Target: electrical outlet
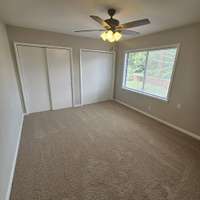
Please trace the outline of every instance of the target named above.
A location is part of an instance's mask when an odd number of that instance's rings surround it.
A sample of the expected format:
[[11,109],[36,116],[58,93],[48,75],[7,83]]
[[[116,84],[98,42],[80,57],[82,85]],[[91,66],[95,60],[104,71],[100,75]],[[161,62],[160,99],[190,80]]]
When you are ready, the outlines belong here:
[[151,111],[151,105],[149,105],[148,108],[149,111]]
[[181,104],[179,102],[176,107],[178,108],[176,109],[181,109]]

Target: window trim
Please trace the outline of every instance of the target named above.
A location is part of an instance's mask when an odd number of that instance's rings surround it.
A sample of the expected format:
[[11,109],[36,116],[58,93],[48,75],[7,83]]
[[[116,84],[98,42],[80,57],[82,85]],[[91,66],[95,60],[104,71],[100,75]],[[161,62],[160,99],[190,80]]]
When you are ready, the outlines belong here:
[[[176,70],[177,62],[180,49],[180,43],[176,43],[176,44],[167,45],[154,47],[141,48],[131,49],[125,50],[123,54],[123,72],[122,89],[124,90],[132,92],[139,94],[159,100],[167,102],[169,102],[170,94],[171,96],[171,91],[173,86],[175,70]],[[128,53],[133,53],[142,51],[159,50],[168,49],[170,48],[177,48],[176,54],[173,66],[172,75],[171,75],[169,87],[166,98],[156,95],[142,91],[134,89],[133,89],[126,87],[125,82],[126,84],[127,67],[127,57]]]

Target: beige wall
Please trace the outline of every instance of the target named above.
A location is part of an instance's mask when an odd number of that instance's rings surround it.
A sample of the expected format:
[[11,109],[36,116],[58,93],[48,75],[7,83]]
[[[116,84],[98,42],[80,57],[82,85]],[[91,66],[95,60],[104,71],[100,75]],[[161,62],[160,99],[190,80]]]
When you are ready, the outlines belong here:
[[73,68],[74,76],[73,74],[74,96],[74,102],[76,105],[80,104],[80,81],[79,74],[80,76],[79,67],[80,54],[79,52],[81,48],[93,49],[106,50],[110,50],[111,48],[110,44],[106,43],[99,39],[94,39],[74,36],[63,34],[46,31],[42,31],[38,30],[24,28],[11,26],[7,26],[8,37],[12,48],[12,54],[13,52],[13,43],[14,41],[18,42],[22,42],[38,44],[56,45],[61,46],[71,47],[73,52]]
[[23,117],[21,104],[17,85],[14,68],[10,52],[8,40],[5,26],[0,21],[0,200],[8,200],[9,196],[10,189],[12,177],[17,150],[18,145],[20,138],[20,134]]
[[[200,115],[200,109],[199,105],[200,91],[198,87],[200,70],[199,58],[200,46],[200,24],[197,24],[158,33],[129,40],[123,41],[118,44],[117,61],[115,88],[115,97],[120,100],[153,115],[170,123],[200,135],[200,124],[198,118]],[[180,43],[180,50],[171,91],[170,98],[168,103],[139,94],[121,89],[123,70],[123,51],[129,49],[151,47],[174,44],[176,43]],[[44,31],[22,28],[11,26],[7,26],[8,36],[12,46],[13,42],[14,41],[41,44],[58,45],[72,47],[73,51],[73,68],[74,74],[73,78],[74,84],[74,98],[75,104],[80,104],[79,59],[80,55],[79,52],[80,48],[86,48],[106,50],[110,50],[111,46],[107,43],[100,40],[73,36],[62,34]],[[182,105],[181,109],[177,109],[177,103]],[[151,108],[151,112],[147,109],[150,104]]]
[[[175,29],[133,39],[123,41],[118,44],[117,64],[116,73],[115,98],[150,114],[163,120],[187,130],[200,135],[200,24],[196,24],[185,27]],[[155,47],[165,45],[175,44],[176,43],[180,43],[180,50],[175,71],[174,80],[172,84],[172,88],[170,96],[168,103],[146,96],[132,92],[122,89],[123,64],[124,50],[138,48]],[[182,105],[181,109],[177,109],[177,103]],[[151,111],[147,110],[149,105],[151,106]]]

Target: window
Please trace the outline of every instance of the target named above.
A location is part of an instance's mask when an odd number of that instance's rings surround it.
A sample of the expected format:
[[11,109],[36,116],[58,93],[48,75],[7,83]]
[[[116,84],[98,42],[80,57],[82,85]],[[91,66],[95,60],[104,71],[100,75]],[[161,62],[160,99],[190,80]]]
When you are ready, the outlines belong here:
[[174,68],[174,64],[176,59],[177,50],[177,46],[173,47],[155,49],[136,51],[130,51],[125,54],[125,71],[123,84],[123,88],[130,90],[148,95],[159,98],[164,100],[168,100],[168,94]]

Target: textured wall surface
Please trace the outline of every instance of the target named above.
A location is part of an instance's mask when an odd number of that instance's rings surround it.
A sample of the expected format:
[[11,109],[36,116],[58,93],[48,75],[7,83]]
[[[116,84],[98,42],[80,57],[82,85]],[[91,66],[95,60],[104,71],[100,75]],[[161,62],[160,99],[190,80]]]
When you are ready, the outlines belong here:
[[0,22],[0,200],[7,200],[9,192],[10,186],[10,181],[12,176],[13,164],[15,162],[15,158],[20,136],[20,130],[23,117],[21,104],[15,74],[14,68],[10,52],[8,39],[7,37],[5,25]]
[[[200,96],[199,82],[200,68],[200,60],[199,56],[200,48],[200,24],[197,24],[188,26],[167,31],[162,32],[133,39],[120,42],[118,48],[116,74],[115,96],[117,99],[159,118],[182,128],[200,135],[200,125],[199,121],[200,113],[200,106],[199,102]],[[151,47],[158,47],[164,45],[177,44],[175,43],[180,43],[180,49],[176,66],[175,73],[169,100],[167,103],[156,99],[122,89],[123,71],[123,67],[124,51],[130,49],[144,48]],[[177,104],[182,104],[180,109],[177,108]],[[149,111],[147,106],[151,106],[151,110]]]

